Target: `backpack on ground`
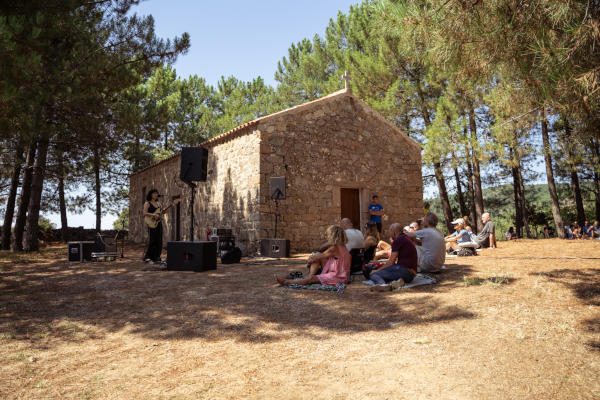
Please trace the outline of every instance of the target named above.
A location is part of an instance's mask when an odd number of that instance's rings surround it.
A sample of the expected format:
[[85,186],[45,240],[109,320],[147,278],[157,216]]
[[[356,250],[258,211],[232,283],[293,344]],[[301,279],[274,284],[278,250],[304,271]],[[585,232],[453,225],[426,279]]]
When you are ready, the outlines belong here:
[[221,264],[233,264],[238,263],[241,261],[242,253],[240,248],[239,247],[235,247],[225,253],[221,256]]
[[458,256],[476,256],[477,254],[475,248],[467,247],[462,247],[457,253]]

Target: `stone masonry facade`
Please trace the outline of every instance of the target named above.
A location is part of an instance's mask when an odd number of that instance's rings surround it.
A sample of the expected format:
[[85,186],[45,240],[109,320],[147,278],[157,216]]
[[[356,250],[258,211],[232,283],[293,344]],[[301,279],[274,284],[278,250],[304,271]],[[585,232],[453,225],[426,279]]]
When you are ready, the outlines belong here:
[[[198,182],[195,212],[195,240],[204,240],[208,228],[232,228],[243,254],[255,254],[259,248],[260,239],[274,237],[274,204],[270,197],[269,177],[286,176],[286,199],[280,202],[280,218],[277,237],[290,239],[293,251],[309,251],[325,241],[324,231],[328,225],[339,224],[341,216],[341,188],[358,189],[360,201],[360,221],[362,226],[369,218],[367,208],[372,194],[378,194],[386,212],[383,218],[384,229],[394,221],[406,225],[422,215],[421,147],[351,93],[343,90],[323,98],[252,121],[201,144],[209,150],[207,182]],[[155,187],[169,199],[180,196],[180,239],[187,240],[189,228],[189,188],[179,180],[180,159],[178,155],[130,176],[130,237],[139,243],[147,239],[147,232],[141,215],[145,191]],[[165,241],[175,239],[175,209],[167,213],[163,224]]]

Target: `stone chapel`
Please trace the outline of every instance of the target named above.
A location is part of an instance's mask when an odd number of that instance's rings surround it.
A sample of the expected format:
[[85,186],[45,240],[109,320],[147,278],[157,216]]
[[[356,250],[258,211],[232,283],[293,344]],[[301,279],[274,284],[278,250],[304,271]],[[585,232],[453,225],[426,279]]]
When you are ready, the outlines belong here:
[[[218,228],[232,229],[243,255],[254,255],[260,248],[260,240],[274,236],[275,205],[270,195],[270,177],[286,177],[286,199],[279,202],[278,238],[289,239],[292,251],[310,251],[324,242],[326,226],[339,223],[342,217],[350,218],[358,230],[369,220],[368,205],[373,194],[377,194],[384,209],[384,231],[394,221],[406,225],[423,215],[423,192],[420,145],[355,96],[347,88],[326,96],[246,123],[200,144],[208,150],[208,165],[207,182],[197,182],[194,215],[195,240],[207,240],[206,231]],[[147,192],[154,187],[163,195],[162,204],[178,198],[182,201],[163,216],[163,242],[189,239],[189,214],[190,188],[179,179],[180,153],[135,173],[130,176],[129,237],[137,243],[147,240],[147,229],[143,221],[142,208]]]

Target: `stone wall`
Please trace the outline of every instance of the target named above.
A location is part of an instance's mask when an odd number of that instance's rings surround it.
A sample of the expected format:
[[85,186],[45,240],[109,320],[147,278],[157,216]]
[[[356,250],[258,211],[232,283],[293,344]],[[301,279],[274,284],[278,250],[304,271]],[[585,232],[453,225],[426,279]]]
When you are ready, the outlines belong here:
[[422,184],[420,147],[414,142],[353,96],[347,94],[334,96],[319,102],[319,107],[300,107],[279,117],[261,123],[261,166],[261,237],[271,237],[273,233],[273,206],[269,198],[269,176],[286,176],[287,199],[280,202],[281,222],[278,227],[278,236],[290,239],[293,250],[312,250],[325,240],[324,230],[331,224],[339,224],[341,215],[340,188],[359,188],[361,213],[361,226],[369,220],[367,208],[373,193],[378,194],[385,209],[384,229],[395,221],[406,225],[422,215]]
[[[195,201],[195,240],[206,240],[206,229],[223,228],[231,228],[236,238],[237,244],[245,254],[257,252],[259,240],[258,192],[259,174],[259,131],[231,138],[214,145],[206,145],[209,151],[207,182],[197,182]],[[190,200],[190,188],[179,180],[180,157],[176,156],[130,177],[130,238],[138,243],[147,240],[147,229],[143,221],[142,208],[144,200],[142,193],[156,187],[165,197],[163,201],[167,202],[176,197],[180,197],[180,240],[189,240],[190,216],[189,210]],[[176,239],[175,225],[176,211],[173,207],[163,218],[163,238],[165,247],[167,241]]]
[[[195,240],[205,240],[207,228],[232,228],[243,254],[254,254],[259,247],[260,238],[274,237],[274,205],[270,197],[269,181],[272,176],[285,176],[287,196],[280,204],[281,219],[277,237],[291,239],[292,250],[311,250],[325,240],[324,231],[330,224],[339,224],[341,216],[340,188],[358,188],[360,196],[361,226],[369,219],[367,208],[372,194],[378,194],[385,209],[384,228],[397,221],[405,225],[422,215],[421,149],[417,144],[354,96],[344,91],[253,121],[202,144],[209,149],[208,181],[198,183],[195,207]],[[130,239],[139,242],[147,240],[147,231],[142,216],[143,192],[155,187],[169,199],[180,197],[181,240],[189,240],[189,188],[179,180],[180,157],[176,156],[130,177]],[[175,240],[175,209],[164,216],[164,240]]]

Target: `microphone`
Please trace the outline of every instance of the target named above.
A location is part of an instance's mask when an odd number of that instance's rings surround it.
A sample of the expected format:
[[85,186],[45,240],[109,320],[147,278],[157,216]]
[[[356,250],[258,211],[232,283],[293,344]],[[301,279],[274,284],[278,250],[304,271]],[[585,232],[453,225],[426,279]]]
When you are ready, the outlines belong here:
[[167,197],[164,195],[160,195],[159,193],[158,197]]

